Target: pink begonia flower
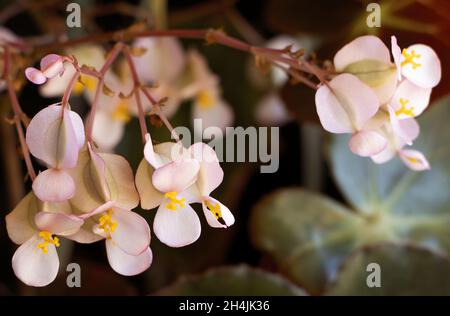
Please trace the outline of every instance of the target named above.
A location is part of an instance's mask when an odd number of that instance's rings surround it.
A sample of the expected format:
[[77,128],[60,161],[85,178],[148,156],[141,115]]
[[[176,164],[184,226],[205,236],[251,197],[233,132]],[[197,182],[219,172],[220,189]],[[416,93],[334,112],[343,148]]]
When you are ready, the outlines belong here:
[[419,116],[428,107],[430,99],[431,92],[431,88],[421,88],[405,78],[398,86],[389,104],[393,109],[398,119],[403,119],[415,117]]
[[435,87],[439,82],[441,78],[441,66],[439,58],[434,50],[429,46],[422,44],[414,44],[405,49],[401,50],[397,43],[396,36],[391,36],[391,48],[395,64],[397,69],[399,81],[402,75],[414,84],[422,88],[427,89]]
[[278,93],[272,91],[263,96],[259,102],[256,106],[255,115],[258,122],[265,125],[272,126],[280,126],[285,124],[293,120],[293,115],[289,113],[284,102]]
[[78,157],[78,153],[84,145],[85,139],[83,122],[79,115],[65,107],[57,105],[50,105],[39,112],[34,116],[29,125],[26,132],[26,142],[32,155],[44,162],[50,168],[43,172],[39,173],[33,183],[33,191],[41,201],[59,202],[64,201],[72,197],[75,192],[75,183],[65,169],[75,168]]
[[26,68],[25,73],[27,79],[34,83],[39,85],[45,83],[49,79],[51,79],[59,75],[62,75],[64,71],[64,59],[62,56],[54,54],[49,54],[42,58],[40,64],[40,70],[33,67]]
[[377,96],[370,87],[364,84],[355,76],[348,74],[341,74],[332,79],[328,84],[324,84],[317,90],[315,99],[316,107],[321,123],[324,129],[332,133],[349,133],[353,134],[349,144],[350,149],[356,154],[365,157],[374,155],[380,152],[387,146],[387,140],[372,128],[368,129],[366,125],[377,112],[380,106]]
[[[108,260],[113,270],[122,275],[128,276],[137,275],[148,269],[152,263],[153,255],[149,246],[151,237],[150,229],[144,218],[134,212],[115,207],[111,207],[102,212],[95,211],[87,216],[95,223],[91,227],[91,233],[96,235],[105,240]],[[90,242],[83,240],[86,244]]]
[[[13,255],[12,262],[13,269],[15,274],[21,281],[30,286],[40,287],[45,286],[52,282],[56,278],[59,268],[59,259],[57,253],[56,248],[60,246],[59,238],[53,235],[66,236],[73,234],[83,225],[83,220],[71,214],[61,213],[56,213],[48,211],[40,211],[39,202],[32,192],[27,195],[23,198],[13,211],[6,216],[6,221],[8,234],[12,241],[20,246]],[[67,204],[66,206],[59,204],[57,208],[61,211],[71,206]]]
[[196,184],[198,198],[202,204],[203,211],[209,225],[216,228],[226,228],[234,224],[235,220],[233,215],[227,207],[220,202],[210,196],[211,192],[217,188],[222,182],[224,173],[219,163],[216,152],[209,146],[203,143],[195,143],[188,149],[192,158],[196,159],[199,163],[200,167]]

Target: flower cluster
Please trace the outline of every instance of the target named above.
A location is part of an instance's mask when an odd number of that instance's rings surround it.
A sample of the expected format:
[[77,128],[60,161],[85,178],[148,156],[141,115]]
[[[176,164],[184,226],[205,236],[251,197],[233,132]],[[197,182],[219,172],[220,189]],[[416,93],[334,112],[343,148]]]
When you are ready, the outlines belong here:
[[380,39],[374,36],[362,36],[352,41],[337,52],[334,58],[334,66],[337,74],[331,81],[323,83],[316,92],[316,107],[322,126],[331,133],[345,133],[352,134],[349,144],[351,151],[360,156],[369,157],[376,163],[384,163],[398,155],[409,168],[419,171],[429,169],[429,163],[421,152],[405,147],[410,146],[419,134],[419,125],[415,119],[428,107],[432,88],[439,83],[441,76],[441,65],[438,57],[431,47],[421,44],[415,44],[401,50],[397,43],[396,38],[392,36],[391,47],[393,59],[392,63],[389,50]]
[[[62,102],[48,106],[37,113],[30,122],[26,131],[26,142],[30,153],[48,168],[39,173],[33,181],[32,189],[6,218],[8,234],[13,242],[19,245],[12,259],[13,270],[19,279],[29,286],[46,286],[56,278],[59,267],[57,248],[62,246],[60,236],[79,243],[91,243],[104,240],[109,264],[116,273],[128,276],[141,273],[150,267],[154,256],[150,248],[151,232],[147,221],[132,210],[140,204],[143,209],[158,208],[153,224],[154,233],[160,241],[172,247],[181,247],[191,244],[199,238],[201,230],[199,218],[190,204],[201,203],[208,225],[218,228],[226,228],[234,223],[234,218],[229,209],[210,195],[223,181],[223,172],[214,149],[203,143],[197,143],[186,149],[180,143],[168,142],[153,146],[149,132],[145,135],[146,141],[142,160],[135,177],[129,164],[124,157],[106,151],[96,144],[105,128],[100,120],[121,121],[129,115],[131,108],[141,106],[131,102],[130,96],[125,97],[116,91],[129,84],[128,94],[140,93],[125,80],[128,77],[119,78],[110,70],[104,71],[104,65],[113,61],[105,58],[100,47],[82,47],[79,54],[70,56],[48,55],[41,60],[40,69],[26,68],[26,77],[35,84],[44,84],[40,91],[47,96],[64,95]],[[190,88],[190,97],[199,94],[214,106],[221,102],[217,79],[209,73],[205,63],[199,54],[192,52],[190,56],[197,62],[195,86]],[[86,131],[80,115],[71,110],[68,100],[70,93],[84,93],[93,104],[98,102],[98,110],[93,118],[93,135]],[[180,74],[173,69],[165,69],[162,64],[156,63],[140,80],[161,80],[161,88]],[[171,50],[178,47],[178,42],[170,40],[152,43]],[[156,58],[140,54],[132,63],[136,69],[144,68],[145,63],[137,67],[139,58]],[[149,100],[145,112],[152,112],[152,104]],[[151,45],[143,39],[138,45]],[[94,64],[78,66],[88,60]],[[150,49],[148,54],[156,54],[157,50]],[[106,88],[96,89],[101,82]],[[164,53],[157,58],[168,58]],[[172,62],[163,64],[175,67]]]

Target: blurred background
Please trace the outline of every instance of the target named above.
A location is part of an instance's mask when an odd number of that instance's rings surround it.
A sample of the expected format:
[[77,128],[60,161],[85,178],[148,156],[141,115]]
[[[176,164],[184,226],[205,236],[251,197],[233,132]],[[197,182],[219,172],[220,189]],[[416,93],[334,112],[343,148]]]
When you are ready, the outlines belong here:
[[[450,294],[450,266],[446,258],[450,243],[450,212],[448,151],[449,129],[443,118],[449,118],[448,102],[440,101],[424,117],[420,145],[429,146],[435,134],[429,135],[425,127],[440,126],[438,145],[442,152],[432,172],[408,184],[409,198],[422,197],[417,210],[413,204],[400,201],[391,211],[396,217],[414,214],[414,225],[395,227],[383,238],[366,235],[372,226],[360,223],[351,217],[374,201],[364,189],[371,183],[377,193],[377,201],[388,200],[398,181],[410,173],[395,160],[385,168],[372,166],[370,161],[351,156],[343,140],[329,137],[319,125],[314,103],[314,90],[300,84],[273,85],[253,67],[253,59],[248,54],[218,45],[207,45],[201,40],[181,40],[185,48],[195,47],[204,54],[212,71],[220,77],[224,97],[233,108],[236,126],[280,126],[280,165],[277,173],[261,175],[258,163],[222,163],[226,178],[215,196],[232,210],[237,222],[226,230],[210,228],[201,215],[203,234],[195,244],[179,249],[168,248],[153,237],[151,245],[155,258],[149,271],[135,277],[122,277],[109,268],[103,242],[82,246],[66,240],[59,254],[61,263],[60,274],[55,282],[44,288],[28,288],[14,276],[10,260],[16,248],[7,236],[4,217],[31,188],[13,126],[1,120],[0,201],[0,295],[73,295],[214,294],[284,295],[359,294],[417,294],[435,291],[440,294]],[[221,28],[228,34],[260,47],[279,34],[293,36],[312,60],[322,67],[332,58],[338,49],[356,37],[365,34],[376,34],[389,46],[391,35],[396,35],[401,47],[422,42],[433,47],[441,59],[443,74],[441,82],[432,95],[432,100],[443,99],[450,89],[450,82],[446,71],[450,55],[450,2],[442,0],[422,0],[378,1],[381,7],[381,28],[368,28],[366,22],[368,1],[348,0],[337,1],[315,0],[169,0],[167,4],[168,28]],[[52,0],[30,1],[3,1],[0,5],[0,24],[22,37],[49,42],[63,35],[72,38],[126,28],[141,22],[151,25],[154,18],[147,1],[111,1],[79,0],[82,14],[82,28],[66,28],[66,1]],[[137,118],[127,125],[125,136],[116,149],[117,153],[126,157],[135,172],[141,158],[142,149]],[[24,83],[18,97],[29,118],[45,106],[59,100],[42,98],[36,86]],[[377,292],[367,292],[365,262],[375,261],[382,265],[387,285]],[[260,115],[260,101],[269,91],[279,96],[284,110],[281,118]],[[70,262],[81,264],[82,288],[67,288],[65,266]],[[176,126],[191,126],[190,105],[187,101],[170,121]],[[0,112],[3,117],[10,117],[10,102],[4,91],[0,97]],[[71,104],[82,115],[89,111],[88,103],[81,98],[73,98]],[[151,127],[152,137],[160,141],[169,140],[169,133],[163,128]],[[136,210],[151,224],[156,211]],[[416,280],[419,274],[428,282]],[[102,43],[109,49],[113,43]],[[32,56],[37,61],[43,56]]]

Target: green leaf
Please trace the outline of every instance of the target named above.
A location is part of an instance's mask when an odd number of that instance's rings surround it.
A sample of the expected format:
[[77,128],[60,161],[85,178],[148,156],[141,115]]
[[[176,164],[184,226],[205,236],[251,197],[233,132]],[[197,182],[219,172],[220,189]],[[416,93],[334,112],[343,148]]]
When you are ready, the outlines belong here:
[[158,292],[157,295],[192,296],[225,296],[229,295],[244,296],[301,296],[306,295],[304,291],[278,275],[244,265],[240,265],[233,267],[228,267],[212,269],[202,275],[182,277],[178,282]]
[[260,249],[271,254],[282,271],[311,293],[318,294],[323,290],[325,284],[335,276],[340,261],[358,245],[358,236],[363,220],[360,216],[354,214],[336,202],[320,195],[293,188],[281,190],[268,196],[258,203],[252,212],[251,222],[252,238],[255,245]]
[[[424,249],[416,248],[408,246],[392,245],[383,245],[379,246],[362,249],[348,258],[342,268],[336,281],[327,293],[330,295],[450,295],[450,261],[446,258]],[[380,287],[369,287],[367,281],[372,281],[376,280],[377,268],[367,267],[371,263],[375,263],[379,265]]]

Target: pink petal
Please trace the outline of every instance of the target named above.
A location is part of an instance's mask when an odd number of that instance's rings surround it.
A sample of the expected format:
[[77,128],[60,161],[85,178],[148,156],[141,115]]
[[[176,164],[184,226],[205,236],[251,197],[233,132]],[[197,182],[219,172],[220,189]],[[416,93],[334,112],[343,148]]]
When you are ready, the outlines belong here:
[[202,128],[201,133],[205,130],[210,127],[215,127],[220,128],[223,132],[228,127],[232,125],[234,118],[234,113],[230,105],[223,100],[218,99],[217,103],[207,108],[203,108],[198,104],[196,102],[192,108],[192,119],[202,119]]
[[[409,80],[418,86],[424,88],[432,88],[436,86],[439,82],[441,78],[441,64],[439,58],[435,52],[432,48],[426,45],[422,44],[414,44],[406,49],[407,54],[411,54],[414,49],[414,53],[420,55],[420,57],[414,58],[413,62],[420,64],[418,67],[414,68],[412,63],[407,63],[402,66],[402,74]],[[403,59],[403,63],[406,61]]]
[[316,107],[321,123],[325,130],[334,133],[350,133],[360,130],[365,123],[377,113],[379,106],[379,101],[375,93],[371,88],[364,84],[355,76],[348,74],[341,74],[332,79],[328,85],[323,85],[317,90],[315,98],[316,103]]
[[50,79],[60,74],[64,71],[64,66],[62,57],[58,55],[54,54],[50,54],[45,56],[45,57],[41,59],[40,66],[41,70],[46,77]]
[[425,156],[420,152],[416,150],[412,150],[406,149],[401,151],[400,150],[399,155],[403,162],[411,169],[417,171],[421,171],[428,170],[430,169],[430,165]]
[[64,236],[73,234],[77,232],[83,224],[85,222],[81,219],[74,215],[69,215],[58,213],[40,212],[35,215],[35,222],[37,227],[42,231],[48,231],[54,234],[60,235]]
[[149,133],[145,135],[146,139],[146,143],[144,147],[144,154],[145,158],[151,166],[156,169],[160,167],[165,164],[164,163],[159,155],[155,153],[150,134]]
[[349,146],[352,152],[358,155],[363,157],[367,157],[375,155],[379,153],[386,148],[387,144],[387,140],[382,136],[378,133],[373,131],[362,131],[357,133],[352,136],[349,142]]
[[155,234],[161,242],[171,247],[182,247],[194,243],[199,238],[201,231],[201,225],[198,216],[191,206],[187,205],[184,207],[179,207],[175,210],[170,210],[166,208],[167,203],[169,203],[169,199],[165,199],[162,203],[157,212],[153,224],[153,230]]
[[29,67],[25,69],[25,75],[27,79],[35,84],[39,84],[38,85],[45,83],[47,80],[47,79],[43,73],[39,70],[33,67]]
[[48,253],[44,253],[41,249],[38,248],[38,244],[42,242],[42,240],[37,233],[18,248],[14,254],[12,260],[12,265],[15,275],[24,283],[30,286],[40,287],[45,286],[54,281],[57,275],[59,267],[59,261],[55,246],[52,243],[47,246]]
[[153,258],[152,252],[150,248],[148,248],[138,256],[133,256],[126,253],[111,240],[107,238],[106,243],[106,247],[108,260],[111,267],[114,271],[122,275],[127,276],[131,276],[139,274],[143,272],[149,268],[152,262]]
[[125,252],[130,255],[136,256],[140,254],[148,248],[150,243],[150,230],[148,224],[145,219],[136,213],[131,211],[126,211],[115,208],[112,213],[112,218],[117,221],[117,228],[111,233],[111,237],[115,244]]
[[212,191],[214,190],[222,183],[224,174],[222,169],[219,163],[216,152],[211,147],[204,143],[194,143],[189,149],[192,158],[196,159],[200,163],[200,167],[197,181],[197,185],[202,196],[209,196]]
[[43,172],[39,173],[32,185],[33,191],[38,198],[42,201],[55,202],[62,202],[67,200],[73,197],[75,193],[75,184],[71,176],[66,172],[62,170],[52,169],[48,169]]
[[334,58],[334,64],[337,72],[342,72],[346,67],[352,63],[364,60],[376,60],[390,64],[390,57],[389,50],[386,46],[378,37],[370,35],[366,35],[357,38],[351,42],[346,45],[337,52]]
[[[235,219],[233,215],[228,208],[217,200],[211,197],[207,197],[202,204],[203,211],[206,219],[208,223],[211,227],[220,228],[227,228],[235,223]],[[212,209],[210,208],[212,205]],[[220,213],[216,212],[219,211]]]
[[198,172],[200,167],[198,161],[191,159],[186,159],[179,161],[174,161],[163,166],[155,170],[152,177],[152,181],[155,188],[164,193],[174,191],[179,193],[183,191],[193,184],[197,179]]
[[393,56],[394,62],[396,66],[397,70],[397,75],[399,82],[401,79],[401,60],[402,56],[400,47],[398,46],[396,37],[395,36],[391,36],[391,51]]

